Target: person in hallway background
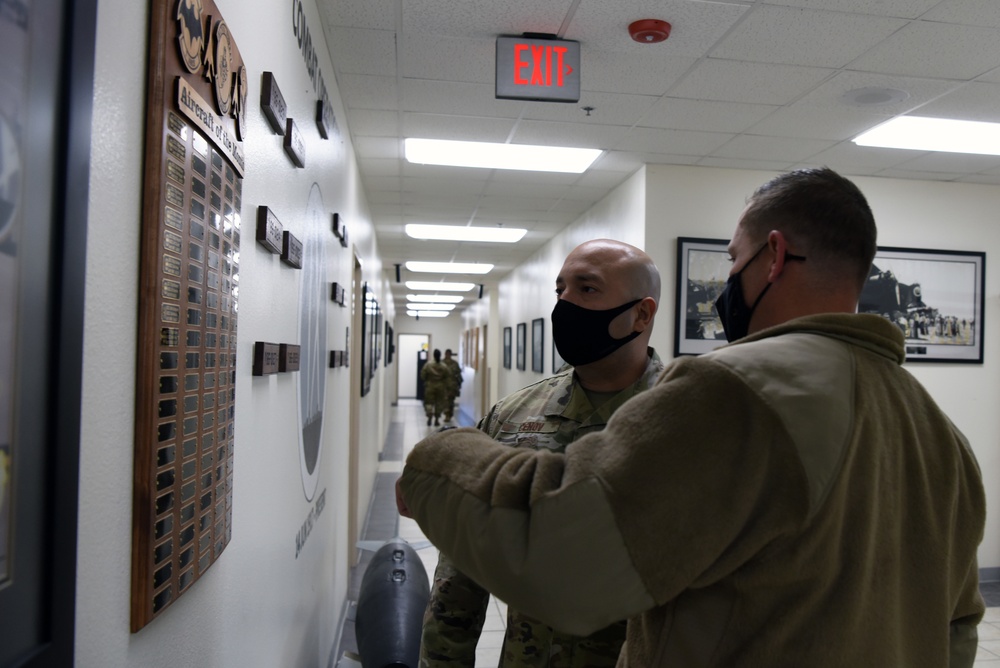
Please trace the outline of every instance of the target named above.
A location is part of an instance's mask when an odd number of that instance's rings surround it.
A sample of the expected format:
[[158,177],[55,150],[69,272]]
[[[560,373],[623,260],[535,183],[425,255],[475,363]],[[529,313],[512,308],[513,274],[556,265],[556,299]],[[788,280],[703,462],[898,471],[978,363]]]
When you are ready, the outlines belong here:
[[978,588],[977,548],[984,532],[985,498],[979,466],[965,437],[907,369],[903,336],[896,325],[877,315],[855,313],[876,249],[876,224],[865,197],[853,183],[825,167],[782,174],[757,189],[742,212],[728,248],[733,268],[716,306],[731,344],[708,354],[674,360],[656,385],[619,408],[602,431],[580,438],[563,454],[500,447],[474,429],[454,429],[425,439],[412,450],[397,488],[397,505],[460,568],[508,604],[573,633],[588,633],[624,616],[630,620],[619,667],[713,666],[824,667],[844,666],[973,667],[984,604]]
[[428,425],[440,425],[440,416],[446,408],[449,395],[449,389],[452,383],[451,371],[441,362],[441,352],[438,348],[433,353],[433,361],[426,362],[420,372],[421,379],[424,383],[424,395],[423,402]]
[[445,350],[443,364],[448,367],[452,374],[452,383],[449,389],[448,399],[444,411],[444,422],[451,422],[456,408],[455,402],[461,391],[461,386],[463,382],[462,369],[458,362],[454,360],[451,348]]
[[[594,240],[577,247],[568,256],[556,281],[557,302],[552,314],[553,337],[561,356],[575,367],[520,390],[499,401],[479,423],[478,428],[503,445],[560,453],[577,438],[602,429],[613,412],[629,399],[653,385],[664,366],[648,344],[660,294],[660,276],[650,257],[638,248],[618,241]],[[421,668],[474,667],[476,648],[488,609],[489,592],[458,571],[443,553],[439,558],[422,634],[420,661]],[[614,666],[625,638],[626,622],[620,619],[584,637],[562,633],[530,616],[509,607],[504,645],[501,654],[500,668],[530,666],[601,668]]]

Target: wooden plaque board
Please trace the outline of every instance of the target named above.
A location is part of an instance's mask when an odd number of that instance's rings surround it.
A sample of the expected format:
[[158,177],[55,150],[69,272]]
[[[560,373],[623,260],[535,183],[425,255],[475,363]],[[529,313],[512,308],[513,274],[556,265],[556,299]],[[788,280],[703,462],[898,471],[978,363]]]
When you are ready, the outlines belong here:
[[237,325],[236,306],[246,123],[247,74],[237,46],[214,0],[152,0],[151,7],[143,217],[141,238],[140,309],[134,478],[131,629],[135,633],[189,589],[219,557],[231,539]]

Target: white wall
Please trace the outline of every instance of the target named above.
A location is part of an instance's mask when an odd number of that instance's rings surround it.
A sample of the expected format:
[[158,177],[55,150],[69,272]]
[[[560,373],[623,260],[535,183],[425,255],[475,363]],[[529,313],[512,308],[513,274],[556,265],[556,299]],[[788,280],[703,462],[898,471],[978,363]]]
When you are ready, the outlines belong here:
[[[984,364],[909,363],[905,367],[920,380],[971,442],[983,472],[990,518],[1000,513],[1000,415],[994,408],[1000,404],[1000,305],[1000,272],[990,268],[1000,257],[1000,186],[857,177],[852,179],[865,194],[873,210],[879,230],[879,245],[929,249],[986,251]],[[663,298],[652,340],[665,360],[672,357],[676,282],[676,237],[681,236],[729,239],[745,203],[755,188],[776,175],[771,172],[649,165],[645,196],[649,219],[646,251],[652,256],[663,276]],[[980,552],[980,568],[1000,568],[1000,528],[989,522]]]
[[[331,235],[325,254],[328,280],[351,285],[355,253],[362,264],[362,279],[372,284],[390,322],[394,316],[384,283],[372,228],[314,0],[304,2],[305,16],[340,128],[339,135],[322,141],[312,121],[316,96],[293,31],[290,0],[266,0],[248,6],[235,0],[216,0],[250,73],[249,116],[241,255],[232,542],[211,569],[160,616],[136,634],[129,633],[133,429],[143,145],[148,20],[146,3],[109,0],[99,5],[88,242],[80,470],[76,659],[78,666],[234,666],[320,666],[328,663],[346,601],[351,547],[347,541],[348,397],[358,393],[345,369],[327,371],[324,432],[316,495],[325,490],[326,506],[297,557],[295,539],[314,504],[305,497],[297,447],[297,380],[294,374],[257,378],[250,376],[253,341],[297,341],[299,272],[283,269],[253,241],[256,205],[272,206],[287,230],[301,234],[311,206],[343,214],[352,246],[344,250]],[[273,71],[306,143],[306,169],[294,169],[281,149],[281,137],[269,131],[257,103],[262,71]],[[384,435],[386,391],[380,372],[362,406],[358,506],[367,509]],[[343,349],[352,309],[329,306],[327,328],[329,349]]]

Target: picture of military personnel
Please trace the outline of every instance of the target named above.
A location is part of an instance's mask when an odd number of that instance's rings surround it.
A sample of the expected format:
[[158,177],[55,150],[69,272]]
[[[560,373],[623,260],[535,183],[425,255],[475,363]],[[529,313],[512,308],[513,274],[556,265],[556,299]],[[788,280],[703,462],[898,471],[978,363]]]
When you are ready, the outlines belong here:
[[433,354],[433,361],[428,361],[420,371],[420,377],[424,384],[424,396],[423,401],[428,427],[432,424],[439,427],[441,414],[445,411],[452,382],[452,374],[450,370],[443,362],[440,349],[434,349]]
[[455,402],[460,394],[463,380],[461,365],[453,358],[451,348],[445,350],[444,355],[443,364],[448,367],[452,374],[452,383],[449,387],[449,392],[448,397],[444,411],[444,422],[451,422],[456,408]]
[[[653,385],[664,366],[648,344],[660,294],[660,276],[650,257],[640,249],[618,241],[593,240],[578,247],[569,254],[556,281],[557,302],[551,316],[555,346],[569,365],[555,375],[520,390],[499,401],[479,423],[478,428],[499,442],[513,447],[563,452],[568,445],[584,435],[602,430],[612,413],[626,401]],[[461,572],[442,554],[439,558],[423,629],[420,659],[421,668],[474,667],[475,653],[489,605],[490,593]],[[618,621],[582,638],[565,634],[525,614],[509,608],[500,668],[529,666],[601,668],[614,666],[625,638],[626,621]]]

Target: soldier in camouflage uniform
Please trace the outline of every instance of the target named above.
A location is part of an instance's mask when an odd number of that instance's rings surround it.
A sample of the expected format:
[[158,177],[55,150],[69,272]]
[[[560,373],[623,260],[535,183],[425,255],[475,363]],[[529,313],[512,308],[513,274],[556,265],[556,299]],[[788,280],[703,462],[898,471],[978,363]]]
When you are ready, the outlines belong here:
[[[630,398],[654,385],[664,366],[654,351],[647,347],[660,290],[659,275],[650,258],[643,251],[618,241],[597,240],[581,245],[570,254],[557,281],[558,304],[553,313],[553,337],[562,357],[576,366],[513,393],[496,404],[477,427],[497,440],[514,446],[563,452],[570,443],[589,433],[602,430],[613,412]],[[440,555],[423,627],[420,660],[421,668],[475,667],[475,652],[489,604],[489,593],[456,569],[445,555]],[[571,636],[516,611],[509,610],[500,667],[543,666],[550,668],[597,668],[614,666],[625,638],[626,622],[622,620],[586,637]]]
[[463,379],[461,366],[453,358],[451,349],[446,349],[442,363],[449,368],[452,373],[453,382],[450,387],[448,399],[444,411],[444,422],[451,422],[455,408],[455,402],[460,392]]
[[433,353],[433,361],[428,361],[421,370],[420,375],[421,379],[424,383],[424,395],[423,402],[428,425],[434,424],[439,425],[439,421],[442,411],[446,410],[446,405],[453,380],[451,371],[441,361],[441,352],[438,348]]

